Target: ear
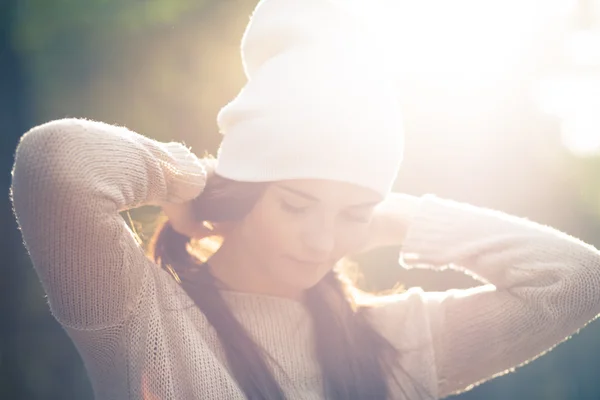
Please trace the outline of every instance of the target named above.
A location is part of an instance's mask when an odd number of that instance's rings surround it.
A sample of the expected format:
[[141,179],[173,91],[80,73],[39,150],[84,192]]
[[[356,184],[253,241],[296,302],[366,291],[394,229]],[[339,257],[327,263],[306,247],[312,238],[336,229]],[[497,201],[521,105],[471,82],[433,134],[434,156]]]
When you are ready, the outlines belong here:
[[206,227],[209,231],[209,236],[220,236],[224,238],[233,232],[235,228],[240,224],[233,221],[224,221],[222,222],[214,223],[210,224],[205,222]]
[[367,233],[363,236],[355,249],[351,252],[350,256],[354,255],[358,255],[375,249],[383,245],[381,237],[379,235],[378,220],[377,222],[374,218],[369,225]]

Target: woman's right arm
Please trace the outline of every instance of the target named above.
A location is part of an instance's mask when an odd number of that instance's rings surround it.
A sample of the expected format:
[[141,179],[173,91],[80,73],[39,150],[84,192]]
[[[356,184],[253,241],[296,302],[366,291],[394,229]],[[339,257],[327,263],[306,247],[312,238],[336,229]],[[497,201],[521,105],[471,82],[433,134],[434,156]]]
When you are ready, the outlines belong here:
[[146,256],[119,212],[143,205],[161,205],[185,202],[199,195],[204,187],[206,173],[200,161],[186,146],[177,142],[159,142],[124,128],[82,119],[62,119],[38,126],[23,135],[17,147],[12,173],[11,198],[15,215],[27,250],[48,297],[52,313],[61,324],[74,329],[93,329],[109,327],[120,323],[125,319],[137,300],[147,268],[154,265]]

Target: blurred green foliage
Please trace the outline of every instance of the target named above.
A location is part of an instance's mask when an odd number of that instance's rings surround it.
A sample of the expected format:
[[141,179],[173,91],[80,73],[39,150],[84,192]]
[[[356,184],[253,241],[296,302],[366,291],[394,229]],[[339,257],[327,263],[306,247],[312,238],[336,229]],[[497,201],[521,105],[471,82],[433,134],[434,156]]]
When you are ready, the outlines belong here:
[[[35,94],[33,98],[36,119],[43,121],[60,116],[81,116],[127,125],[163,139],[172,138],[194,142],[200,141],[198,131],[215,132],[214,117],[218,109],[243,81],[240,63],[234,59],[244,24],[239,24],[240,11],[245,10],[246,17],[254,5],[252,1],[187,1],[183,0],[89,1],[67,1],[47,2],[40,0],[24,0],[16,3],[14,15],[13,43],[21,55]],[[217,80],[205,79],[212,74],[221,74],[230,70],[233,84],[228,92],[223,93],[223,82],[216,86]],[[206,62],[206,55],[210,55],[211,62]]]
[[80,36],[86,38],[94,37],[111,40],[122,35],[140,32],[162,26],[175,24],[187,13],[195,11],[203,7],[206,2],[199,0],[172,0],[168,2],[160,0],[146,0],[125,2],[116,0],[101,0],[84,2],[73,0],[62,0],[50,2],[42,0],[24,0],[17,3],[15,35],[18,47],[29,52],[42,51],[68,37],[73,36]]
[[[158,28],[176,24],[186,14],[201,9],[206,3],[202,1],[193,1],[173,0],[168,2],[159,0],[139,1],[62,1],[25,0],[17,2],[14,14],[14,23],[13,38],[15,45],[30,62],[26,63],[33,78],[39,77],[38,85],[50,85],[49,89],[57,89],[60,84],[71,82],[75,85],[82,83],[76,77],[89,78],[82,72],[94,73],[90,65],[82,69],[82,62],[100,62],[115,51],[113,47],[126,43],[136,35],[144,34]],[[56,79],[48,79],[50,75]]]

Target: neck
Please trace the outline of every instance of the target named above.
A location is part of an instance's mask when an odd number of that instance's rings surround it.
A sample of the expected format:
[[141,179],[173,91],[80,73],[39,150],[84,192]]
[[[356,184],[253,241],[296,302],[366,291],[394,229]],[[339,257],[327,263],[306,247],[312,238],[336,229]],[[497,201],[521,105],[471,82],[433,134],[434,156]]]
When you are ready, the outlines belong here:
[[252,251],[241,246],[232,239],[224,240],[217,252],[211,256],[207,263],[209,265],[211,274],[228,289],[237,292],[250,293],[287,298],[299,301],[302,299],[304,291],[300,289],[293,288],[275,279],[261,263],[256,261],[258,258]]

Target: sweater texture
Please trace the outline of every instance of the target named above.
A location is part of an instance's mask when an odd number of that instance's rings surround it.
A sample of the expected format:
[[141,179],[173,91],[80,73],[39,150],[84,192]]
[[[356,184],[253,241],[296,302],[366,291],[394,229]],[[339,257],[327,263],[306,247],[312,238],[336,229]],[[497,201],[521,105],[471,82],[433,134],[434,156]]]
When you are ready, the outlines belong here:
[[[187,294],[168,273],[149,260],[119,212],[140,206],[184,202],[201,194],[207,176],[197,157],[184,144],[159,142],[125,128],[82,119],[63,119],[39,125],[21,137],[12,173],[11,198],[24,243],[47,296],[51,312],[73,340],[84,361],[97,399],[245,399],[231,373],[215,332]],[[412,222],[400,258],[404,268],[456,268],[481,280],[481,287],[428,293],[416,287],[388,298],[385,304],[368,310],[368,317],[378,331],[400,350],[400,367],[393,375],[404,391],[391,384],[391,399],[416,398],[415,382],[432,398],[441,398],[466,389],[533,359],[575,333],[600,313],[600,254],[595,248],[553,228],[499,212],[426,195]],[[319,365],[315,354],[312,321],[302,303],[287,299],[226,291],[223,297],[254,340],[274,359],[273,372],[288,400],[324,400]],[[407,371],[415,381],[408,380],[401,370]]]

